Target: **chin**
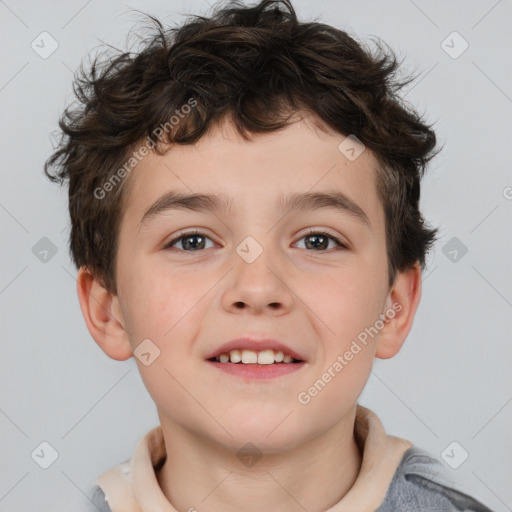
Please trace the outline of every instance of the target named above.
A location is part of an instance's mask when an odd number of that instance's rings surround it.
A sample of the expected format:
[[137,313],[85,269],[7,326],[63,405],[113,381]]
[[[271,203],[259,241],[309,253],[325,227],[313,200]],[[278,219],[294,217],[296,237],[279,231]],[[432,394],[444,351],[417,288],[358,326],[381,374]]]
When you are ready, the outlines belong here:
[[299,430],[293,413],[286,418],[290,411],[275,416],[267,414],[264,416],[259,416],[254,413],[251,417],[243,416],[235,416],[224,422],[223,424],[232,437],[223,432],[221,443],[229,447],[230,450],[236,452],[248,443],[252,443],[258,450],[264,453],[278,453],[292,449],[302,442],[306,435],[303,431],[304,425]]

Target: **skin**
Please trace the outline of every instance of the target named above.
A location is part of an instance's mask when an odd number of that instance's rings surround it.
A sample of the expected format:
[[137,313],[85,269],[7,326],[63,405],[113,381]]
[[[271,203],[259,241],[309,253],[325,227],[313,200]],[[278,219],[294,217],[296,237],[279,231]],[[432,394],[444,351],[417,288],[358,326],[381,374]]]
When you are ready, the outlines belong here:
[[[345,136],[330,130],[325,134],[305,118],[280,131],[254,136],[254,141],[243,141],[229,122],[221,123],[194,145],[174,146],[165,156],[147,155],[132,172],[126,209],[121,220],[116,274],[119,294],[113,296],[84,268],[79,270],[77,287],[81,308],[90,333],[107,355],[116,360],[126,360],[142,340],[149,338],[161,352],[149,367],[136,360],[144,383],[156,405],[169,457],[156,476],[166,497],[180,512],[193,507],[205,512],[280,510],[285,511],[324,511],[339,501],[352,486],[362,463],[353,432],[357,400],[368,379],[374,358],[389,358],[398,353],[410,330],[421,295],[421,271],[419,266],[398,274],[392,287],[388,288],[384,209],[377,196],[375,180],[376,160],[368,148],[354,161],[348,160],[337,148]],[[204,361],[210,352],[224,342],[242,336],[279,338],[305,356],[306,364],[298,372],[262,383],[225,374]],[[142,213],[163,193],[172,190],[187,193],[225,193],[233,197],[233,215],[172,210],[141,226]],[[276,196],[281,193],[341,190],[365,211],[371,223],[371,230],[353,216],[333,210],[298,211],[285,215],[276,210]],[[323,389],[304,406],[296,396],[309,388],[347,350],[356,337],[396,303],[402,308]],[[196,230],[206,236],[204,250],[186,250],[180,241],[167,250],[163,245],[184,232]],[[328,230],[348,246],[340,250],[330,238],[328,247],[315,248],[308,236],[309,228]],[[264,250],[253,263],[246,263],[235,250],[247,236],[252,236]],[[250,441],[264,455],[253,467],[246,467],[237,457],[237,450]]]

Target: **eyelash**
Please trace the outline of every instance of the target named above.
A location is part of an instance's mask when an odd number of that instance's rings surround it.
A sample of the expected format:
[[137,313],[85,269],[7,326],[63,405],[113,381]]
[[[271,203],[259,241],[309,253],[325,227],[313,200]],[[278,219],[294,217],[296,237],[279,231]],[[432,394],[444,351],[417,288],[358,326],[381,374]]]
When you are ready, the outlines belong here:
[[[336,237],[329,233],[325,231],[319,230],[313,230],[311,227],[310,230],[307,234],[302,236],[299,240],[314,235],[320,235],[328,238],[334,241],[338,247],[336,250],[348,249],[348,247],[344,244]],[[177,237],[165,244],[164,249],[172,249],[174,244],[184,238],[200,235],[211,240],[211,238],[198,231],[188,232],[182,233]],[[326,250],[316,251],[311,250],[310,252],[329,252]],[[178,249],[182,252],[198,252],[196,251],[187,251],[182,249]]]

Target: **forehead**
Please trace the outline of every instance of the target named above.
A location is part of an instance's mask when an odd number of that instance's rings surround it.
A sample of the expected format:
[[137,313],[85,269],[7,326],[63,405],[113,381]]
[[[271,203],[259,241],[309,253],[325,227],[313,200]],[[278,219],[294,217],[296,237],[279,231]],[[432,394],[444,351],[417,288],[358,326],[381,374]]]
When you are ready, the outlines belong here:
[[164,156],[148,153],[131,172],[129,186],[126,192],[124,216],[128,222],[140,224],[148,210],[167,192],[177,192],[184,195],[205,194],[218,195],[224,199],[223,205],[230,215],[244,215],[244,211],[264,217],[266,212],[282,210],[290,196],[308,193],[334,192],[338,191],[361,209],[368,218],[370,230],[382,229],[383,211],[376,191],[376,172],[378,163],[372,153],[367,148],[355,159],[346,158],[347,137],[324,126],[323,130],[317,127],[311,119],[305,119],[274,132],[252,135],[252,140],[245,141],[229,121],[223,122],[212,128],[210,132],[192,145],[173,145]]

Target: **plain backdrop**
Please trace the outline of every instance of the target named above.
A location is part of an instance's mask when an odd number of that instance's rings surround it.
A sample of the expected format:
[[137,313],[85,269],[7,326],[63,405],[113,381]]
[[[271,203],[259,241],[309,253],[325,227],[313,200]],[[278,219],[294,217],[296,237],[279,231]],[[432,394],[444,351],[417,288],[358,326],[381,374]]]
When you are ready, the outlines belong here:
[[[389,43],[404,61],[404,71],[418,73],[418,79],[406,88],[406,99],[434,123],[439,140],[446,148],[432,163],[422,184],[421,205],[428,223],[440,227],[440,239],[430,257],[424,274],[422,299],[409,338],[395,359],[375,361],[373,372],[359,402],[377,413],[388,433],[412,440],[444,461],[445,450],[465,460],[457,469],[447,468],[473,489],[473,494],[498,512],[512,511],[512,370],[512,240],[512,178],[510,155],[512,128],[512,0],[433,1],[409,0],[375,1],[295,0],[299,18],[329,23],[367,40],[376,35]],[[105,42],[123,48],[129,30],[140,17],[129,11],[136,8],[159,17],[168,25],[182,22],[188,14],[211,14],[207,0],[140,1],[56,0],[51,2],[0,0],[0,78],[1,166],[0,211],[1,246],[0,303],[1,334],[0,383],[0,511],[90,511],[95,477],[109,468],[130,458],[140,437],[158,423],[155,407],[144,387],[133,358],[123,363],[108,359],[86,330],[76,294],[76,272],[67,253],[69,226],[66,191],[46,180],[41,167],[52,150],[52,139],[61,111],[70,102],[72,77],[84,56]],[[50,56],[41,55],[55,44],[59,45]]]

